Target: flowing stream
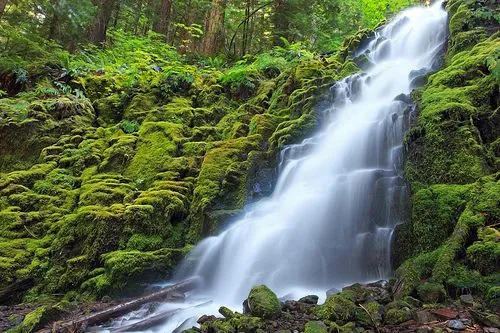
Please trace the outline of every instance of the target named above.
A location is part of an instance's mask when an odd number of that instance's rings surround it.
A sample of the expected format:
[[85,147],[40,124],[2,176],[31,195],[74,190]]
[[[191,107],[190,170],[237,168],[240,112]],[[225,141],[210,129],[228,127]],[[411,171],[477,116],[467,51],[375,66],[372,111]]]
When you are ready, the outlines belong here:
[[[446,40],[447,15],[440,2],[430,7],[416,7],[404,11],[376,33],[374,38],[357,55],[365,58],[365,72],[345,78],[331,87],[329,107],[319,111],[322,125],[317,134],[299,144],[288,147],[281,152],[280,174],[273,194],[249,208],[242,218],[218,236],[205,239],[190,254],[178,270],[176,281],[198,275],[203,284],[182,303],[161,305],[157,312],[186,307],[154,331],[158,332],[177,332],[192,326],[201,314],[216,314],[220,305],[225,305],[239,311],[252,286],[266,284],[281,297],[300,297],[312,293],[325,297],[325,291],[333,287],[340,288],[350,283],[376,280],[389,277],[391,273],[391,238],[395,226],[406,219],[408,200],[408,189],[402,175],[403,136],[411,121],[413,109],[408,95],[422,76],[439,66],[440,53]],[[134,322],[135,313],[121,319],[115,326],[127,325]],[[198,307],[191,307],[207,300],[212,302]]]

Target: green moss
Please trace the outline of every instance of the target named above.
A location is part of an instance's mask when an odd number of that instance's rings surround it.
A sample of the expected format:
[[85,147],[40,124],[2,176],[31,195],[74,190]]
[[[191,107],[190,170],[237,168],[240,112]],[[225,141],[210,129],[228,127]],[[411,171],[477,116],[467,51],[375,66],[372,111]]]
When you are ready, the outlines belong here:
[[344,291],[334,295],[329,296],[326,300],[324,304],[317,307],[315,311],[319,318],[326,320],[331,320],[338,324],[344,324],[355,319],[357,313],[359,309],[355,304],[356,297],[354,293],[350,291]]
[[328,331],[327,327],[322,322],[316,321],[309,321],[311,322],[307,322],[305,326],[304,333],[327,333]]
[[123,119],[134,120],[141,122],[148,116],[152,109],[156,106],[158,102],[157,97],[153,94],[136,94],[132,99],[129,105],[125,109],[123,115]]
[[411,311],[408,309],[390,309],[385,313],[384,318],[384,322],[387,324],[391,325],[395,325],[403,323],[409,320],[411,320],[412,316]]
[[267,319],[273,318],[279,315],[281,311],[281,306],[279,301],[277,297],[267,286],[263,285],[259,285],[252,288],[248,296],[248,305],[251,315],[257,317]]
[[442,284],[435,283],[424,283],[417,288],[417,292],[419,297],[423,302],[428,304],[431,303],[435,303],[442,302],[446,296],[446,292]]
[[182,125],[166,122],[146,122],[142,124],[138,133],[139,135],[136,153],[125,172],[126,175],[135,179],[141,179],[146,182],[150,182],[154,179],[155,175],[161,171],[165,162],[169,157],[174,156],[178,153],[178,146],[181,142],[183,137],[183,129]]
[[482,274],[487,275],[499,270],[497,269],[499,268],[500,252],[500,243],[496,241],[485,241],[481,242],[477,242],[468,248],[467,249],[467,258],[471,265],[473,267],[481,272]]

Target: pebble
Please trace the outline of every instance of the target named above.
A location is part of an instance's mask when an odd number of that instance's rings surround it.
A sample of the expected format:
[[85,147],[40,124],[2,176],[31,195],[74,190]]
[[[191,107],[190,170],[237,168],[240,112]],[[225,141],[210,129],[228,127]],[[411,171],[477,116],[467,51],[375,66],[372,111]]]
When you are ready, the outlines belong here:
[[449,320],[447,323],[447,327],[452,329],[459,330],[463,330],[467,327],[459,320]]

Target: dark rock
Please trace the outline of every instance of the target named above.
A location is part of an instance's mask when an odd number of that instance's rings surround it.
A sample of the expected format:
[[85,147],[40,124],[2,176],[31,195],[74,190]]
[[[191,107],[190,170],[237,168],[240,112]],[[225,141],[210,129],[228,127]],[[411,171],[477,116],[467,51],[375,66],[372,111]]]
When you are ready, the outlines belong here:
[[249,314],[250,312],[250,310],[248,306],[248,300],[246,300],[248,299],[244,300],[242,304],[243,308],[243,313],[245,314]]
[[315,305],[318,303],[319,297],[316,295],[310,295],[300,298],[298,302]]
[[447,323],[447,327],[456,330],[463,330],[467,327],[459,320],[449,320]]
[[197,323],[201,325],[207,322],[211,322],[217,319],[216,318],[214,315],[207,316],[209,315],[202,315],[197,321]]
[[340,293],[340,290],[336,288],[331,288],[326,291],[326,295],[327,297],[333,295]]
[[410,95],[405,94],[401,94],[397,96],[396,96],[394,100],[395,101],[399,101],[407,104],[411,104],[412,103],[412,99],[411,99]]
[[474,302],[472,295],[468,294],[464,295],[461,295],[460,298],[460,302],[464,305],[468,306],[472,306]]

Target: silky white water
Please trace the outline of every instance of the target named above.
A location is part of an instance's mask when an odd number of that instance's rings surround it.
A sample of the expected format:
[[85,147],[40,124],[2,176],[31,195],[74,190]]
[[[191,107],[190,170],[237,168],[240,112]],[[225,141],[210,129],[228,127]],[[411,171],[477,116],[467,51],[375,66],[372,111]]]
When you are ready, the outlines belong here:
[[[447,15],[440,2],[429,8],[419,7],[406,10],[377,32],[375,38],[358,53],[367,55],[370,64],[364,73],[349,77],[331,87],[331,105],[318,113],[323,123],[318,133],[300,144],[287,147],[281,152],[280,173],[273,195],[253,205],[242,218],[218,236],[205,239],[190,254],[177,272],[177,281],[197,275],[203,283],[183,304],[163,304],[156,312],[171,308],[188,307],[211,299],[211,304],[182,311],[156,330],[160,332],[173,332],[182,322],[184,329],[193,325],[201,314],[216,313],[220,305],[230,306],[239,311],[252,286],[260,284],[267,285],[280,296],[299,297],[314,293],[324,297],[325,291],[333,287],[340,288],[350,283],[375,280],[389,277],[391,273],[390,245],[394,227],[406,219],[408,195],[402,172],[403,136],[409,125],[413,109],[405,96],[411,92],[414,77],[434,70],[445,40]],[[124,318],[114,325],[126,325],[134,322],[133,318]]]

